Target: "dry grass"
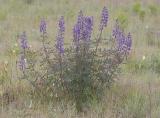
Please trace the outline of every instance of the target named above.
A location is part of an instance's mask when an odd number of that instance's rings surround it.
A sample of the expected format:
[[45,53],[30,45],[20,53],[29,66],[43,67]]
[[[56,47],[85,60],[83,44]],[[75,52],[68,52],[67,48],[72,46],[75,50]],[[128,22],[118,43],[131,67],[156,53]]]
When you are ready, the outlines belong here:
[[[54,42],[56,34],[57,19],[62,15],[64,15],[67,24],[66,43],[70,42],[72,35],[72,27],[76,19],[76,16],[79,10],[83,10],[88,15],[93,15],[95,18],[95,25],[96,29],[98,26],[100,11],[104,5],[108,7],[110,15],[110,20],[107,30],[109,33],[103,35],[108,38],[110,33],[118,14],[122,12],[126,14],[129,22],[126,30],[129,30],[133,36],[133,47],[131,55],[128,59],[135,60],[142,60],[142,57],[150,58],[152,54],[157,55],[160,49],[156,44],[152,46],[148,45],[148,31],[153,32],[151,38],[156,41],[160,39],[160,20],[160,9],[158,8],[158,15],[153,15],[149,14],[148,10],[144,21],[140,21],[138,16],[132,12],[132,7],[135,1],[131,0],[122,0],[121,2],[117,0],[69,0],[32,0],[34,1],[31,5],[24,3],[28,0],[0,0],[0,69],[1,75],[7,70],[7,74],[3,79],[0,75],[0,118],[159,118],[160,114],[160,93],[159,95],[160,87],[159,75],[149,71],[145,71],[142,73],[131,73],[130,70],[123,69],[122,73],[110,90],[106,91],[106,96],[104,96],[103,103],[99,104],[93,109],[84,114],[76,114],[74,105],[68,103],[67,105],[61,103],[57,105],[51,104],[42,105],[38,102],[31,99],[30,94],[31,86],[26,81],[18,82],[15,70],[15,62],[16,56],[10,52],[16,49],[15,43],[19,43],[17,38],[19,34],[25,30],[27,32],[30,44],[31,44],[34,50],[39,48],[39,22],[42,17],[47,18],[48,28],[48,37]],[[157,4],[158,0],[141,0],[142,4],[145,10],[149,4]],[[94,30],[94,36],[97,36],[97,30]],[[7,65],[4,63],[8,61]]]

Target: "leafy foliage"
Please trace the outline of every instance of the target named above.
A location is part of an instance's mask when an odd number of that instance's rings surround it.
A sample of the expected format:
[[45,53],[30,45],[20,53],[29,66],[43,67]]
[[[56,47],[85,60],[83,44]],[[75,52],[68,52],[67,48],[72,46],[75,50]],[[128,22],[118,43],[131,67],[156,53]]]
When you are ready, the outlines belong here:
[[133,5],[133,10],[135,13],[139,13],[141,10],[141,4],[138,2]]

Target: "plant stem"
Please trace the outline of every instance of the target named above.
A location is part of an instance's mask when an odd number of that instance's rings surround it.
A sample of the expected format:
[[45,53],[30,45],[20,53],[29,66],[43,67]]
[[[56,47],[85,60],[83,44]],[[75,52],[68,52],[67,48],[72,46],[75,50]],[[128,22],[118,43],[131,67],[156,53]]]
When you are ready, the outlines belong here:
[[96,55],[98,48],[101,38],[103,29],[100,31],[100,34],[96,42],[96,47],[94,55]]

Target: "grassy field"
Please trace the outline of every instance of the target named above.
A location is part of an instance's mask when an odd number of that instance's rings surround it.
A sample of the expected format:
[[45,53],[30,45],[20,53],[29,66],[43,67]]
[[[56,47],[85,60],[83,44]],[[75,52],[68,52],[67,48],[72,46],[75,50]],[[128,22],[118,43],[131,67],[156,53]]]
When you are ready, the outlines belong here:
[[[156,118],[160,118],[160,1],[158,0],[0,0],[0,118],[84,118]],[[92,109],[85,114],[77,114],[75,111],[75,107],[69,103],[67,105],[62,103],[58,104],[50,103],[42,104],[35,100],[31,99],[30,91],[32,91],[32,86],[27,81],[23,80],[19,81],[16,71],[16,64],[19,41],[18,37],[21,32],[26,31],[29,42],[33,50],[38,50],[40,46],[39,35],[39,23],[42,18],[46,19],[48,26],[48,36],[53,42],[53,47],[57,31],[57,22],[60,16],[64,16],[66,23],[65,45],[67,45],[72,40],[72,28],[74,25],[79,11],[81,10],[86,14],[95,18],[95,29],[98,29],[98,25],[100,20],[100,15],[101,11],[104,6],[107,6],[109,13],[109,22],[106,30],[107,34],[103,33],[104,37],[109,38],[116,19],[118,18],[122,24],[124,30],[131,33],[133,37],[133,42],[132,51],[128,59],[122,67],[122,71],[117,78],[111,89],[106,91],[106,94],[103,99],[103,104],[99,104],[93,109]],[[93,30],[93,37],[97,36],[97,30]]]

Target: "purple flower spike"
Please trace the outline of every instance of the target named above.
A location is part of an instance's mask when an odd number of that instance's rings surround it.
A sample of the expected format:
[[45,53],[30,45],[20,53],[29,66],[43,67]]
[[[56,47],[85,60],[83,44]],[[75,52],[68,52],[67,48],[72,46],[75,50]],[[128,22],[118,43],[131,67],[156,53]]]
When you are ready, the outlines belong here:
[[64,36],[65,28],[64,17],[62,16],[59,21],[59,27],[57,39],[56,46],[57,51],[61,54],[65,53],[64,52]]
[[93,17],[85,17],[84,20],[84,27],[83,31],[84,29],[83,34],[83,38],[85,41],[89,41],[91,37],[91,35],[93,28]]
[[40,27],[40,32],[44,34],[47,32],[47,25],[45,20],[43,20],[45,19],[41,20]]
[[73,33],[74,41],[77,45],[79,42],[81,38],[82,40],[82,35],[83,23],[83,19],[84,19],[82,11],[80,11],[78,16],[77,23],[75,25],[73,29]]
[[83,28],[83,24],[84,16],[82,11],[80,11],[78,16],[77,25],[81,26],[78,28],[82,29]]
[[121,34],[122,36],[122,32],[119,26],[118,20],[116,20],[116,22],[115,26],[113,30],[112,34],[113,32],[112,36],[113,34],[113,37],[117,39]]
[[73,35],[75,44],[78,45],[79,44],[80,36],[80,30],[78,26],[79,25],[75,25],[73,29]]
[[75,44],[78,46],[80,40],[84,41],[85,42],[91,41],[90,40],[93,28],[93,17],[87,17],[83,16],[83,14],[81,10],[78,16],[77,22],[74,27],[73,30],[73,35]]
[[105,6],[102,11],[101,18],[100,26],[100,30],[103,30],[105,26],[106,28],[107,26],[109,14],[108,16],[108,10]]
[[23,49],[27,49],[28,47],[27,37],[25,32],[22,33],[24,34],[20,35],[20,40],[22,50]]
[[130,50],[131,50],[132,42],[131,34],[129,33],[127,37],[126,37],[124,33],[120,28],[117,20],[116,23],[114,30],[113,28],[113,36],[116,40],[117,46],[117,50],[122,54],[129,54]]

